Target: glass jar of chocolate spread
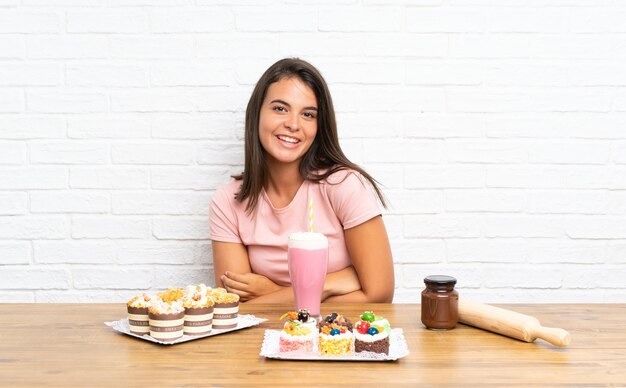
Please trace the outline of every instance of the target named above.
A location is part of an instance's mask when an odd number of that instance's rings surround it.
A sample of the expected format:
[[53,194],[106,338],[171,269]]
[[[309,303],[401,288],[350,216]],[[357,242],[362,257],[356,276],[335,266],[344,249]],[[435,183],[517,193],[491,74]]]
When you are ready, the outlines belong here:
[[423,280],[426,286],[421,295],[421,321],[428,329],[439,330],[446,330],[454,328],[458,321],[458,292],[453,289],[457,281],[454,277],[443,275],[432,275],[427,277]]

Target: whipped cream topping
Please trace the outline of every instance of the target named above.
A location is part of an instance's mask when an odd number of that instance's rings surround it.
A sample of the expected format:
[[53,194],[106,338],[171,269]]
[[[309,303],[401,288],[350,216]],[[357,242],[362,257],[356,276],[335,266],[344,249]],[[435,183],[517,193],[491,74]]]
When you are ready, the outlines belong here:
[[185,287],[184,292],[185,296],[196,294],[196,293],[207,294],[212,291],[212,287],[207,287],[205,284],[201,283],[202,284],[193,285],[189,285]]
[[145,293],[141,294],[143,295],[138,295],[131,299],[127,304],[129,307],[138,308],[148,308],[151,306],[153,298],[149,296]]
[[316,331],[317,331],[317,321],[315,318],[311,317],[306,321],[308,322],[302,322],[298,321],[300,324],[310,328],[311,330]]
[[170,302],[171,303],[165,302],[161,298],[156,298],[152,304],[150,310],[159,314],[174,314],[179,313],[185,311],[183,306],[182,301],[179,300]]
[[291,341],[310,341],[315,339],[316,335],[316,333],[312,332],[306,333],[308,334],[297,335],[293,335],[288,333],[284,331],[281,331],[280,336],[282,338]]
[[196,308],[209,307],[214,305],[214,299],[205,292],[197,291],[192,293],[186,293],[186,294],[183,300],[183,306],[186,308]]
[[349,331],[344,332],[346,333],[342,333],[335,335],[333,335],[321,333],[319,334],[320,338],[321,338],[325,340],[336,340],[351,339],[353,335],[353,333]]
[[361,341],[370,343],[373,342],[384,339],[384,338],[388,337],[388,333],[385,331],[380,332],[374,335],[366,334],[359,333],[359,332],[355,330],[353,334],[354,334],[355,338]]

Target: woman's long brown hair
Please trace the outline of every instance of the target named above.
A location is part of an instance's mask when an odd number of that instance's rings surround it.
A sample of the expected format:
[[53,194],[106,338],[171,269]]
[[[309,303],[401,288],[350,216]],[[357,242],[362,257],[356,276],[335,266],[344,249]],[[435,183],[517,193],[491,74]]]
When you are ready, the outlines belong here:
[[319,182],[337,171],[351,169],[358,172],[369,181],[376,193],[379,200],[383,206],[387,207],[386,201],[375,179],[365,171],[346,157],[339,144],[335,114],[331,97],[327,84],[317,69],[306,61],[296,58],[285,58],[275,63],[266,70],[257,83],[253,91],[247,106],[245,120],[245,154],[244,171],[233,178],[243,181],[236,198],[240,203],[249,198],[246,208],[247,213],[253,212],[256,207],[261,192],[268,179],[267,169],[265,161],[265,152],[259,139],[259,127],[260,111],[268,89],[271,84],[286,78],[296,77],[309,86],[314,92],[318,103],[317,122],[317,134],[315,140],[301,161],[299,168],[301,176],[305,179]]

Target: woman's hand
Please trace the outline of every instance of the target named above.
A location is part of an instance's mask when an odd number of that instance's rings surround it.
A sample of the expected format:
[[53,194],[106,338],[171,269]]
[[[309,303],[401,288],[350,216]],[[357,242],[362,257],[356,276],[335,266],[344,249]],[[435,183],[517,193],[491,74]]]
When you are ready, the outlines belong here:
[[230,293],[234,293],[240,296],[240,300],[243,302],[265,295],[279,291],[284,288],[262,275],[251,273],[238,273],[227,271],[221,276],[221,281],[224,286]]

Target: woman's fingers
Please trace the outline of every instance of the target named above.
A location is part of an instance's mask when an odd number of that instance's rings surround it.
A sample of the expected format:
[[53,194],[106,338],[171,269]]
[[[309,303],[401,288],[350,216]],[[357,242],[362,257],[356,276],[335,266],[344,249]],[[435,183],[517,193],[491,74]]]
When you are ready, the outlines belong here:
[[224,272],[224,276],[234,282],[245,285],[249,284],[249,275],[251,274],[242,274],[234,272],[228,271]]
[[240,282],[236,280],[231,277],[232,273],[226,272],[222,277],[221,279],[224,286],[229,292],[234,292],[230,290],[236,290],[240,292],[247,292],[248,285],[245,283]]
[[251,299],[279,290],[281,287],[262,275],[250,273],[244,273],[244,274],[227,271],[220,278],[224,286],[229,292],[236,293],[241,297]]

